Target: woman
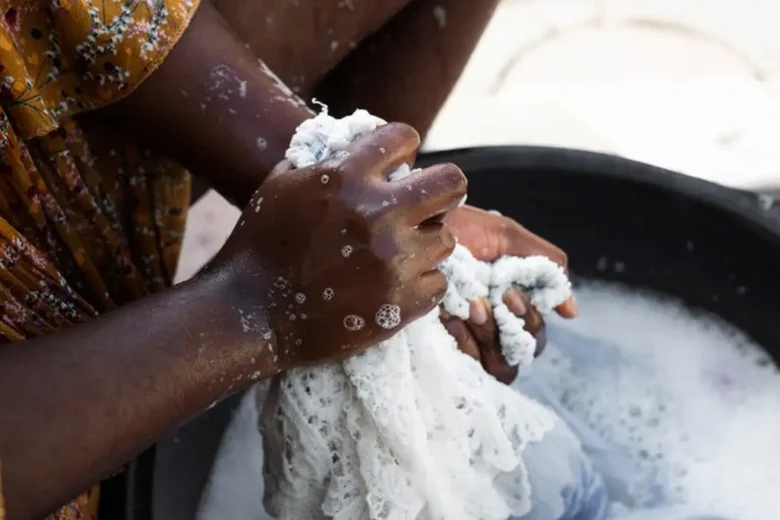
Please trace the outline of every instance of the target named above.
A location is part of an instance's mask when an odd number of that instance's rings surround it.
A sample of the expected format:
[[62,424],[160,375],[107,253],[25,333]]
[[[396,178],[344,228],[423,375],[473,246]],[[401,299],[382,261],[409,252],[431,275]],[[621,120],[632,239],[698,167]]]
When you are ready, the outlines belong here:
[[[0,28],[0,251],[0,335],[8,344],[0,347],[0,457],[1,469],[0,518],[93,518],[96,514],[98,487],[56,510],[118,469],[164,433],[226,396],[289,367],[347,357],[393,333],[372,325],[350,334],[341,323],[350,310],[393,302],[402,308],[404,323],[428,311],[444,292],[444,280],[433,267],[452,250],[453,234],[484,260],[508,254],[542,253],[564,262],[562,252],[508,220],[470,207],[453,210],[466,189],[462,173],[452,165],[435,166],[397,185],[383,181],[397,164],[414,161],[419,135],[407,125],[389,125],[353,146],[349,157],[300,170],[296,175],[268,176],[282,156],[295,127],[313,113],[287,85],[306,99],[316,95],[340,113],[358,105],[386,118],[407,121],[424,132],[456,79],[497,1],[292,1],[195,3],[191,0],[5,0]],[[238,227],[206,271],[188,283],[171,288],[191,191],[188,171],[245,209]],[[501,362],[488,311],[475,304],[471,323],[447,323],[465,349],[503,380],[514,376]],[[507,297],[538,333],[543,323],[520,294]],[[346,262],[338,250],[348,240],[355,251]],[[380,202],[394,194],[401,204],[388,210]],[[568,317],[575,313],[572,301],[559,310]]]

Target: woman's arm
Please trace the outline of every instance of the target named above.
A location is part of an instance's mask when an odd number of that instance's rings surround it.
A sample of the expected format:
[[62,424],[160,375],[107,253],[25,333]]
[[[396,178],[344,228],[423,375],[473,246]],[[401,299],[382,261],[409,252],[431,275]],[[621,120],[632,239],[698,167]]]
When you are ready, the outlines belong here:
[[326,76],[314,91],[314,95],[329,105],[336,114],[348,113],[357,108],[363,108],[385,119],[402,121],[413,126],[424,136],[458,80],[492,15],[498,0],[415,0],[410,2],[377,32],[369,36]]
[[[395,305],[400,313],[399,328],[430,310],[446,291],[446,279],[434,268],[454,247],[453,235],[435,217],[455,208],[466,192],[466,179],[456,167],[444,164],[424,170],[394,184],[385,180],[399,165],[413,161],[420,138],[408,125],[389,124],[352,144],[345,156],[269,178],[253,196],[233,233],[206,273],[195,280],[64,331],[0,348],[0,454],[8,520],[38,518],[102,479],[169,430],[221,398],[275,372],[313,363],[344,359],[395,334],[371,317],[385,305]],[[366,317],[359,328],[345,325],[347,318]],[[340,253],[343,243],[353,248],[348,259]]]
[[[262,299],[255,294],[251,300],[241,293],[242,284],[226,273],[216,273],[179,286],[89,322],[55,334],[0,349],[0,451],[3,461],[3,481],[8,519],[39,518],[114,471],[162,435],[217,400],[275,371],[269,324],[264,319]],[[239,307],[255,317],[250,331],[243,325]],[[245,301],[256,301],[255,309],[245,306]]]
[[312,111],[236,38],[228,26],[208,1],[203,2],[185,33],[158,70],[127,98],[95,113],[114,121],[159,151],[168,155],[214,187],[223,195],[241,207],[275,165],[284,158],[284,153],[295,129],[301,122],[312,116]]

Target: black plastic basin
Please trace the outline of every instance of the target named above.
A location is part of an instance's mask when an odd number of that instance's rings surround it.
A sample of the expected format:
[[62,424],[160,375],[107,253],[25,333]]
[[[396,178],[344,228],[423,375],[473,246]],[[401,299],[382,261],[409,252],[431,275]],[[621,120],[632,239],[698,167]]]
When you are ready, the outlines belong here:
[[[775,321],[780,313],[780,210],[753,194],[732,190],[662,169],[611,156],[563,149],[528,147],[503,147],[448,151],[420,156],[420,163],[453,162],[462,167],[470,179],[469,202],[480,207],[500,210],[568,251],[572,272],[579,277],[619,281],[628,285],[648,288],[684,299],[691,306],[706,309],[736,325],[769,350],[776,362],[780,357],[780,328]],[[232,398],[190,422],[133,463],[128,472],[105,486],[102,518],[134,520],[192,520],[222,432],[238,399]],[[596,267],[606,259],[610,266],[619,261],[626,269],[601,271]]]

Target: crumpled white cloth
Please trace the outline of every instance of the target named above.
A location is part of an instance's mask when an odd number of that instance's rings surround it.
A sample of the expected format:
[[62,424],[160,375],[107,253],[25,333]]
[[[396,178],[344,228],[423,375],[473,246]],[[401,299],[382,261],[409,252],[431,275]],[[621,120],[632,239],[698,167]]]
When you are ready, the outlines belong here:
[[[555,415],[541,405],[495,380],[474,360],[461,352],[440,322],[438,309],[399,330],[398,335],[345,362],[289,371],[273,382],[259,419],[264,440],[266,509],[272,516],[284,519],[389,520],[425,520],[456,519],[505,520],[510,516],[523,516],[532,508],[528,471],[521,455],[528,445],[539,441],[555,426]],[[503,258],[491,265],[476,261],[461,245],[440,267],[450,286],[441,307],[452,315],[467,318],[469,300],[488,296],[493,307],[505,356],[513,365],[531,362],[536,340],[523,329],[524,322],[508,310],[500,297],[512,285],[524,288],[541,313],[548,313],[570,295],[570,284],[563,270],[545,257]],[[344,153],[350,143],[385,123],[362,110],[343,119],[334,119],[325,112],[299,126],[286,156],[296,168],[304,167],[331,156]],[[391,180],[416,173],[406,165],[391,175]],[[366,315],[374,317],[375,309],[366,309]]]

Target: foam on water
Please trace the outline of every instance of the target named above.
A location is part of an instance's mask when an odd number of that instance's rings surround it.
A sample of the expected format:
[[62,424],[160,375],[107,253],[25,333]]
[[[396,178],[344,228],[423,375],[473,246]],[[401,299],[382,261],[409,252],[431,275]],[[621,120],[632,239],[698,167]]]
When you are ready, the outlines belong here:
[[551,323],[549,348],[531,368],[534,377],[550,386],[553,395],[573,417],[618,455],[619,464],[599,468],[624,483],[636,506],[655,506],[664,503],[685,503],[709,513],[751,520],[776,519],[780,508],[780,493],[776,488],[780,480],[780,375],[769,357],[742,332],[711,315],[692,312],[676,301],[617,285],[590,283],[576,291],[582,315],[577,320]]

